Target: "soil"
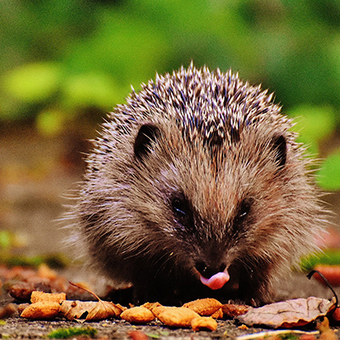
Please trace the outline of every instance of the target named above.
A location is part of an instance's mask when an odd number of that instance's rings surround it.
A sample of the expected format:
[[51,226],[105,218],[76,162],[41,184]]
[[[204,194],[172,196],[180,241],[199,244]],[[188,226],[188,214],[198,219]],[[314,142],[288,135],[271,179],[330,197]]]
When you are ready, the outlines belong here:
[[253,330],[239,330],[233,321],[218,321],[218,331],[213,332],[203,331],[195,333],[188,329],[172,329],[162,326],[158,323],[154,321],[151,325],[143,326],[134,326],[120,320],[96,322],[90,322],[85,325],[80,325],[76,322],[54,321],[28,321],[20,319],[9,319],[6,325],[0,327],[0,336],[9,338],[30,339],[46,337],[51,331],[60,328],[79,327],[83,328],[89,326],[97,329],[97,337],[106,337],[110,339],[131,339],[129,334],[131,331],[140,330],[150,338],[165,339],[232,339],[239,335],[248,334],[257,331],[261,331],[261,329]]
[[[56,222],[65,210],[62,205],[70,203],[65,197],[65,193],[72,193],[83,172],[84,164],[79,156],[79,151],[84,151],[83,136],[72,133],[66,133],[61,136],[42,138],[31,128],[22,126],[0,131],[0,229],[5,230],[11,230],[17,234],[23,246],[17,251],[29,256],[62,252],[72,259],[72,252],[63,246],[63,242],[68,236],[67,230],[60,228],[64,222]],[[0,324],[0,338],[30,339],[45,337],[52,329],[61,328],[90,326],[98,330],[97,337],[120,339],[130,339],[129,332],[135,330],[141,330],[151,338],[165,339],[229,339],[239,335],[262,331],[262,328],[251,328],[244,330],[239,329],[237,322],[230,320],[218,321],[218,329],[213,332],[202,332],[195,333],[188,329],[172,329],[155,322],[147,326],[134,326],[124,321],[118,320],[112,320],[82,324],[75,322],[61,321],[29,321],[16,316],[6,320],[6,324]],[[309,280],[302,273],[293,273],[293,275],[280,283],[276,300],[282,300],[301,297],[316,296],[330,299],[332,295],[329,289],[318,283],[315,279]],[[90,276],[88,272],[80,270],[79,267],[70,267],[66,274],[69,279],[77,282],[85,279],[93,286],[99,285],[96,275]],[[340,193],[333,195],[333,202],[328,196],[327,200],[332,204],[332,209],[335,213],[334,221],[338,220]],[[2,305],[8,302],[8,297],[1,296],[0,301]],[[340,287],[336,292],[340,294]]]

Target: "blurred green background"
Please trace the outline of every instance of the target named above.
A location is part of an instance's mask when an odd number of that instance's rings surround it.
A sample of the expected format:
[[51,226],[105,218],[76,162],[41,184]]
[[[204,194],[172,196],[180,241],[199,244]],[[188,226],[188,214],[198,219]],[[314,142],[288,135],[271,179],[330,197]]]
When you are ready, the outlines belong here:
[[[80,151],[86,151],[88,146],[84,140],[95,136],[95,132],[106,113],[128,95],[131,85],[138,90],[141,83],[155,77],[155,73],[172,72],[182,65],[188,66],[191,59],[198,68],[204,65],[225,71],[230,68],[242,78],[275,92],[275,100],[283,106],[283,112],[298,119],[295,129],[301,133],[300,140],[306,143],[312,156],[319,159],[318,183],[323,190],[335,191],[333,198],[339,199],[340,175],[340,0],[194,0],[180,1],[158,0],[106,0],[29,0],[1,0],[0,7],[0,187],[3,191],[1,198],[0,218],[1,228],[35,229],[41,234],[41,223],[48,224],[49,218],[57,216],[59,202],[54,195],[69,187],[75,178],[79,178],[82,168]],[[48,217],[32,219],[32,196],[37,202],[35,206],[44,206],[49,201],[54,207]],[[48,182],[48,189],[37,189],[41,183]],[[22,210],[20,220],[14,216],[17,208]],[[333,201],[335,211],[339,206]]]

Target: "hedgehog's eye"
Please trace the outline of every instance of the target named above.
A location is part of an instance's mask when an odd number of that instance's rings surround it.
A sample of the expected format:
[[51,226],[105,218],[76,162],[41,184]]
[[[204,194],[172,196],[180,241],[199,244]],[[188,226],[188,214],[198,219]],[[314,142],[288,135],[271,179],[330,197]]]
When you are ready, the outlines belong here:
[[182,194],[173,197],[170,202],[174,217],[174,221],[179,225],[181,229],[189,229],[193,228],[194,223],[193,220],[192,212],[190,204],[186,197]]
[[249,214],[251,209],[251,200],[247,199],[243,199],[239,207],[235,222],[240,223],[242,223],[246,218]]
[[185,216],[190,212],[190,208],[188,203],[186,199],[176,197],[176,198],[173,199],[171,203],[173,211],[176,215],[184,217]]

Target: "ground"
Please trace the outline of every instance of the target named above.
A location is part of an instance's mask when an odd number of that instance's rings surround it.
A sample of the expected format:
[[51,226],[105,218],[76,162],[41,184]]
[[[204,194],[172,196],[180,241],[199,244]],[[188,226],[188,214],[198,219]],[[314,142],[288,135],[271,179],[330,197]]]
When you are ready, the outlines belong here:
[[[203,331],[195,333],[188,329],[172,329],[161,326],[155,322],[151,325],[147,326],[136,326],[128,325],[122,321],[117,320],[113,321],[108,321],[87,323],[86,325],[90,326],[98,330],[97,335],[102,337],[107,336],[108,338],[121,339],[132,339],[129,335],[130,331],[140,330],[151,338],[164,339],[214,339],[225,338],[223,339],[233,338],[238,335],[247,334],[254,331],[238,330],[233,321],[219,321],[218,331],[212,332]],[[78,323],[74,322],[56,321],[35,321],[27,322],[26,320],[10,319],[5,326],[1,326],[0,331],[1,338],[8,336],[11,338],[19,338],[23,339],[42,338],[48,334],[51,330],[59,328],[80,327]],[[85,327],[83,324],[81,327]]]
[[[132,325],[127,322],[120,320],[107,320],[99,322],[90,322],[82,323],[66,321],[31,321],[17,317],[7,319],[5,325],[0,325],[0,338],[37,339],[42,338],[53,330],[58,328],[81,327],[85,327],[90,326],[98,330],[97,336],[118,339],[130,339],[129,332],[136,330],[140,330],[151,338],[164,339],[217,339],[221,338],[225,339],[234,338],[237,336],[267,330],[259,327],[244,329],[239,328],[240,324],[236,321],[230,320],[219,320],[217,330],[213,332],[203,331],[197,332],[193,332],[189,329],[173,329],[164,326],[158,322],[153,322],[149,325],[141,326]],[[300,297],[317,296],[325,298],[331,298],[332,294],[329,289],[323,286],[314,280],[308,280],[303,273],[294,273],[291,277],[281,284],[278,290],[277,300]],[[79,278],[79,269],[77,268],[74,274]],[[68,271],[68,275],[72,276],[72,271]],[[340,289],[337,289],[337,293],[340,294]]]

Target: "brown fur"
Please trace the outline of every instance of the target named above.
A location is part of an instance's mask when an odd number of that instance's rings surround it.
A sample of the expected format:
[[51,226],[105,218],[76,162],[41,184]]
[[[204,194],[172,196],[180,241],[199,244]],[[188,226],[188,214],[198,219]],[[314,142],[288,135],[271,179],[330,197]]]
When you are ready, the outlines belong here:
[[[314,249],[314,237],[323,223],[322,210],[318,202],[316,191],[307,172],[309,159],[304,156],[302,147],[295,142],[296,135],[290,130],[292,122],[280,113],[280,107],[272,103],[272,96],[242,81],[232,73],[211,72],[206,68],[198,70],[191,66],[147,83],[138,94],[133,92],[125,105],[118,106],[104,125],[101,135],[95,142],[95,148],[87,159],[88,167],[73,215],[77,229],[87,249],[93,263],[109,277],[119,282],[133,282],[136,300],[170,302],[176,300],[184,301],[203,296],[215,296],[226,299],[233,298],[261,303],[272,299],[274,280],[293,264],[303,254]],[[204,263],[212,274],[229,267],[231,279],[222,289],[213,292],[199,281],[198,271]],[[184,213],[178,212],[178,206]]]

